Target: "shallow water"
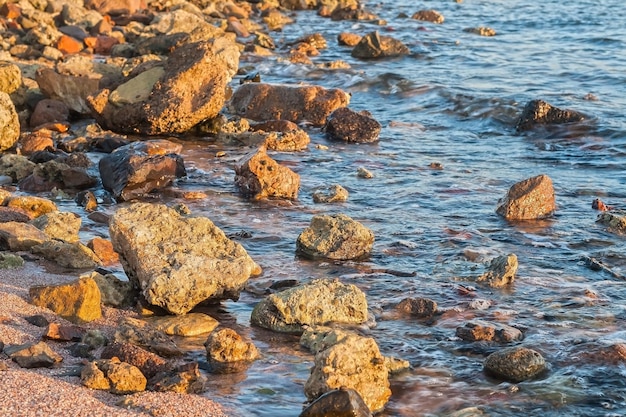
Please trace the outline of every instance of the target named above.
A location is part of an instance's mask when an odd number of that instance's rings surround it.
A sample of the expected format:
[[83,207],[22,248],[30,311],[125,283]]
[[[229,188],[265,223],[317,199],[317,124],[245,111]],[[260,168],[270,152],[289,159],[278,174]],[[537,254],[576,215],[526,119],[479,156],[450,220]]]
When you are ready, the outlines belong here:
[[[388,21],[386,27],[359,22],[332,22],[306,10],[295,15],[298,23],[273,36],[279,41],[293,41],[304,34],[322,32],[330,45],[314,62],[348,61],[351,70],[327,70],[275,61],[241,63],[254,66],[264,82],[285,83],[301,82],[342,88],[352,93],[351,109],[370,111],[384,126],[379,143],[359,145],[330,142],[317,129],[308,129],[313,142],[305,152],[272,154],[275,159],[302,175],[298,202],[250,202],[240,197],[234,185],[233,163],[247,150],[213,142],[208,138],[186,142],[183,154],[190,176],[176,184],[177,188],[207,191],[209,199],[185,202],[194,213],[208,216],[227,233],[251,232],[251,238],[236,238],[265,270],[238,302],[228,302],[210,313],[253,339],[264,355],[244,375],[210,376],[208,394],[232,409],[234,415],[297,416],[305,400],[303,388],[314,358],[298,346],[298,338],[249,327],[250,312],[271,282],[290,278],[305,282],[318,277],[335,277],[364,289],[377,326],[363,331],[376,339],[383,353],[409,360],[413,369],[392,380],[392,396],[383,416],[437,416],[474,406],[491,416],[610,416],[626,414],[626,366],[587,362],[579,357],[581,343],[626,341],[622,327],[626,313],[626,283],[606,272],[591,271],[580,258],[586,255],[602,260],[618,274],[626,274],[626,241],[595,223],[597,212],[591,209],[592,200],[599,197],[608,204],[624,208],[626,173],[626,9],[616,0],[571,2],[504,0],[429,1],[419,5],[405,0],[366,2],[367,8]],[[455,337],[455,329],[474,317],[500,321],[526,330],[523,344],[542,353],[552,368],[538,380],[513,385],[485,377],[482,362],[498,345],[462,342]],[[343,212],[374,230],[376,241],[372,257],[364,262],[340,264],[303,260],[295,257],[295,240],[314,214]],[[550,220],[520,224],[508,223],[495,214],[496,203],[513,183],[542,173],[548,174],[554,183],[559,211]],[[404,41],[413,53],[407,57],[378,61],[360,61],[350,57],[350,48],[336,46],[336,35],[343,31],[365,34],[375,29]],[[541,98],[557,106],[576,110],[587,115],[585,123],[517,135],[513,126],[527,101]],[[495,256],[515,252],[520,263],[517,279],[511,289],[500,290],[476,286],[468,278]],[[431,323],[393,317],[392,306],[407,296],[433,298],[445,313]],[[339,183],[350,191],[349,202],[333,205],[314,204],[310,195],[316,187]],[[437,8],[447,19],[441,26],[399,17],[399,13],[410,15],[422,8]],[[486,25],[496,30],[496,37],[480,37],[462,29]],[[415,277],[400,277],[368,271],[371,267],[415,272]],[[467,307],[473,299],[487,299],[491,306],[483,311]],[[357,178],[356,169],[362,166],[374,173],[374,179]],[[459,294],[459,285],[477,287],[471,296]],[[429,168],[431,162],[442,163],[443,171]],[[215,158],[216,151],[226,151],[224,158]],[[328,150],[316,149],[316,144],[328,145]]]

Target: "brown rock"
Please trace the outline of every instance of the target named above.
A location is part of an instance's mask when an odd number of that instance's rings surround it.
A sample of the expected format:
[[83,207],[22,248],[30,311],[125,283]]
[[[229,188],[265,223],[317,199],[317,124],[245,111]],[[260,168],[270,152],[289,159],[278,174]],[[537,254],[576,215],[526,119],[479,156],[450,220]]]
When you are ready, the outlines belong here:
[[130,282],[121,280],[112,274],[107,274],[103,275],[95,271],[85,275],[92,278],[97,284],[101,294],[101,302],[106,305],[118,308],[123,308],[132,305],[136,299],[136,291]]
[[13,147],[19,139],[20,129],[20,123],[17,111],[10,96],[6,93],[0,91],[0,152],[7,150]]
[[256,199],[271,198],[279,198],[296,199],[300,183],[300,176],[288,168],[280,165],[267,155],[265,147],[263,146],[257,150],[251,152],[236,163],[235,168],[236,175],[235,182],[243,194],[251,196]]
[[436,10],[420,10],[412,15],[411,18],[415,20],[426,21],[437,24],[440,24],[444,22],[444,16]]
[[357,34],[343,32],[338,35],[338,36],[337,40],[339,45],[343,45],[353,47],[357,45],[363,37]]
[[30,368],[51,367],[64,359],[55,352],[44,342],[40,342],[35,344],[32,343],[18,346],[12,346],[11,348],[5,347],[5,351],[13,361],[23,368]]
[[299,417],[320,417],[324,416],[341,417],[371,417],[372,413],[364,402],[358,392],[352,389],[345,388],[341,388],[325,393],[314,401],[303,410]]
[[36,164],[30,161],[25,156],[13,154],[5,154],[0,157],[0,174],[10,176],[15,183],[32,174]]
[[377,30],[364,36],[354,48],[351,53],[352,57],[363,59],[372,59],[393,57],[410,54],[410,51],[407,46],[400,41],[389,36],[381,36]]
[[146,8],[146,0],[85,0],[85,8],[93,9],[104,15],[110,14],[113,15],[132,14]]
[[58,341],[80,341],[86,332],[84,328],[76,326],[61,325],[57,323],[50,323],[47,328],[46,332],[44,335],[45,338]]
[[546,218],[553,214],[556,209],[555,195],[552,181],[547,175],[543,174],[522,181],[515,184],[510,188],[505,198],[500,200],[497,207],[496,212],[508,220],[530,220]]
[[516,128],[518,132],[523,131],[530,130],[540,125],[547,125],[560,124],[574,122],[578,122],[584,120],[584,116],[580,113],[573,111],[560,109],[542,100],[532,100],[525,106],[519,119]]
[[13,251],[28,251],[33,247],[42,243],[49,239],[47,235],[31,224],[19,222],[11,221],[10,222],[0,223],[0,248],[7,249]]
[[546,368],[546,364],[545,360],[540,353],[534,350],[520,346],[516,347],[506,348],[493,353],[485,360],[484,365],[485,372],[500,378],[514,382],[520,382],[534,377],[543,372]]
[[64,54],[72,54],[80,52],[84,47],[82,42],[70,36],[66,35],[62,35],[56,42],[56,48]]
[[157,354],[148,351],[140,347],[130,343],[118,343],[116,342],[104,348],[101,354],[101,359],[111,359],[116,356],[120,361],[128,363],[138,368],[143,373],[145,377],[149,379],[158,373],[169,369],[168,362]]
[[[21,87],[22,83],[22,74],[20,69],[15,63],[2,61],[4,62],[0,62],[0,91],[10,95],[17,91]],[[9,4],[5,4],[5,6],[9,6]]]
[[287,133],[293,131],[298,130],[298,125],[295,123],[288,120],[268,120],[263,122],[251,125],[250,128],[251,131],[277,132]]
[[316,189],[312,195],[313,201],[316,203],[326,203],[343,202],[348,201],[349,193],[343,186],[336,184],[331,186]]
[[19,153],[23,155],[30,155],[36,152],[41,151],[54,150],[54,140],[53,142],[51,131],[43,129],[32,132],[27,132],[21,136],[18,145]]
[[397,310],[412,317],[421,318],[427,318],[431,317],[436,313],[437,309],[437,303],[431,299],[423,298],[406,298],[401,301],[396,307]]
[[[85,367],[81,373],[81,382],[86,386],[93,389],[109,389],[112,394],[129,394],[144,391],[148,382],[145,377],[137,367],[124,362],[119,361],[116,357],[112,359],[104,359],[93,362],[94,366],[101,372],[97,372],[92,365]],[[108,382],[110,388],[106,388],[107,384],[102,377],[103,375]]]
[[626,234],[626,216],[620,213],[616,213],[608,211],[606,211],[599,214],[596,221],[597,222],[606,226],[608,230],[614,233],[622,234]]
[[83,278],[71,283],[52,286],[37,286],[29,288],[29,294],[32,303],[38,306],[48,308],[67,320],[77,323],[89,322],[100,318],[102,314],[100,305],[101,299],[100,292],[97,285],[93,279],[87,278]]
[[30,126],[33,128],[49,123],[60,123],[67,122],[69,118],[69,109],[63,101],[51,99],[44,99],[38,102],[30,118]]
[[335,110],[329,117],[323,129],[330,138],[356,143],[366,143],[373,142],[377,140],[382,127],[380,123],[374,119],[370,113],[366,111],[356,112],[346,107]]
[[110,55],[112,50],[114,46],[120,44],[119,40],[112,36],[101,35],[94,37],[89,37],[85,38],[84,42],[86,46],[90,48],[94,53],[104,55]]
[[374,242],[374,235],[371,230],[344,214],[334,215],[317,215],[312,218],[311,223],[298,237],[296,244],[297,252],[302,255],[311,258],[325,258],[339,260],[357,259],[366,256],[371,252]]
[[496,288],[500,288],[513,283],[518,267],[518,262],[516,254],[510,254],[497,257],[491,261],[487,271],[479,277],[477,278],[477,282],[487,282],[489,286]]
[[100,88],[100,82],[101,76],[80,76],[65,74],[60,74],[53,70],[48,68],[41,68],[36,75],[36,80],[41,90],[47,97],[59,100],[65,103],[68,108],[78,113],[89,115],[90,111],[86,101],[87,97],[97,92]]
[[523,333],[519,330],[513,327],[502,324],[486,322],[481,320],[476,320],[467,323],[462,327],[458,327],[456,330],[456,336],[467,341],[495,341],[497,342],[506,343],[523,339]]
[[13,208],[0,206],[0,223],[15,222],[20,222],[24,223],[28,222],[32,219],[28,212],[23,209],[14,207]]
[[220,373],[229,373],[241,371],[246,367],[248,363],[254,361],[259,357],[259,353],[256,347],[250,342],[245,342],[240,335],[233,330],[228,328],[213,331],[205,343],[207,358],[213,372]]
[[151,379],[150,383],[152,391],[163,392],[167,391],[185,394],[201,393],[204,387],[205,379],[200,373],[197,361],[190,363],[186,363],[170,371],[161,372]]
[[52,239],[57,239],[72,243],[78,242],[79,238],[78,234],[81,224],[81,218],[73,213],[67,212],[52,211],[52,212],[44,214],[33,220],[32,224],[39,229]]

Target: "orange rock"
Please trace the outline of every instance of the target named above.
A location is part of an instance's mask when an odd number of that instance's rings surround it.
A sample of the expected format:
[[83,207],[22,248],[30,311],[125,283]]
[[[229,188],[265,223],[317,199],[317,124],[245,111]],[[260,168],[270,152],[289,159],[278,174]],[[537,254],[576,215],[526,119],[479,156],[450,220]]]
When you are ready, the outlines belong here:
[[54,122],[49,122],[51,123],[46,123],[42,125],[38,126],[36,130],[41,130],[41,129],[62,133],[66,132],[69,130],[70,124],[68,123]]
[[99,54],[106,55],[110,54],[112,47],[120,43],[120,41],[114,37],[110,36],[102,35],[94,37],[89,37],[85,38],[84,42],[87,47],[92,49],[94,53]]
[[110,240],[98,237],[94,237],[91,241],[88,242],[87,247],[91,249],[102,262],[103,265],[111,265],[119,263],[119,257],[118,253],[113,250],[113,246]]
[[21,6],[20,8],[17,4],[11,3],[5,3],[0,9],[0,15],[1,15],[8,19],[16,19],[21,16]]
[[57,42],[56,48],[65,54],[73,54],[82,51],[84,47],[82,42],[70,36],[66,35],[62,35]]
[[25,135],[20,138],[19,143],[19,147],[21,155],[29,155],[37,151],[45,150],[49,148],[54,148],[54,142],[52,138],[51,131],[44,129],[42,129]]
[[608,206],[599,199],[595,199],[592,203],[592,208],[601,211],[608,211],[612,208]]

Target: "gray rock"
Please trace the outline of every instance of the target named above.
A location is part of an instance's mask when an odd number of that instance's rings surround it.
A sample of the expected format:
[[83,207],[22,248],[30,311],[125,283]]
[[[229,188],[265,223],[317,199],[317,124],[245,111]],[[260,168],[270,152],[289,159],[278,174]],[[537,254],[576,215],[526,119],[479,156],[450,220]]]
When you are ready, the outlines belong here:
[[10,97],[7,93],[0,91],[0,152],[11,148],[18,142],[20,131],[20,127],[19,118],[14,105]]
[[516,128],[518,132],[529,130],[541,125],[551,125],[582,121],[585,117],[580,113],[569,110],[563,110],[553,106],[542,100],[531,100],[525,107],[517,123]]
[[444,22],[444,16],[436,10],[420,10],[412,15],[410,19],[432,22],[430,23],[440,24]]
[[381,36],[377,30],[362,37],[358,44],[353,48],[351,55],[356,58],[365,59],[373,59],[395,57],[410,54],[410,51],[407,46],[400,41],[388,36]]
[[50,160],[37,165],[30,176],[25,178],[18,183],[22,190],[36,192],[50,191],[55,188],[63,190],[77,190],[89,188],[97,184],[97,179],[88,174],[86,167],[78,165],[80,153],[74,153],[69,157]]
[[70,109],[81,114],[89,114],[90,111],[87,105],[87,97],[95,93],[100,90],[100,80],[102,77],[98,75],[83,76],[66,74],[61,74],[50,68],[41,68],[36,75],[36,80],[42,92],[46,97],[62,101]]
[[199,367],[197,362],[185,363],[171,370],[161,372],[154,376],[150,381],[150,390],[158,392],[175,392],[181,394],[191,394],[200,393],[204,390],[204,386],[206,379],[200,372]]
[[365,294],[354,285],[343,284],[337,280],[325,279],[317,279],[308,284],[298,286],[270,295],[256,305],[252,312],[251,319],[252,324],[280,332],[294,333],[299,334],[303,332],[303,325],[322,325],[330,323],[344,323],[361,324],[367,320],[367,303]]
[[22,267],[24,264],[24,259],[17,255],[9,253],[0,252],[0,269],[12,269]]
[[499,378],[515,382],[520,382],[534,377],[546,370],[546,364],[545,360],[539,352],[528,348],[518,346],[504,349],[495,352],[488,356],[484,363],[484,368],[487,373]]
[[537,176],[521,181],[511,186],[505,197],[498,202],[496,212],[508,220],[529,220],[542,219],[548,217],[553,214],[556,208],[555,194],[552,181],[547,175],[542,174]]
[[492,341],[504,343],[521,340],[523,339],[523,334],[519,329],[506,325],[498,323],[493,323],[480,320],[475,320],[465,324],[465,326],[456,328],[456,336],[467,341]]
[[626,234],[626,216],[622,213],[606,211],[599,214],[596,221],[597,222],[607,227],[609,231],[620,234]]
[[30,175],[31,175],[36,166],[36,164],[32,162],[25,156],[7,153],[0,157],[0,174],[10,176],[14,182],[17,182]]
[[22,368],[37,368],[46,367],[48,368],[63,360],[61,356],[55,352],[44,342],[39,342],[37,343],[30,343],[22,345],[12,346],[5,347],[4,352],[15,362]]
[[374,235],[370,230],[358,222],[343,214],[335,215],[317,215],[312,218],[310,226],[301,233],[296,241],[297,252],[305,257],[314,258],[325,258],[339,260],[359,259],[370,254],[374,241]]
[[343,141],[355,143],[365,143],[374,142],[377,140],[382,127],[380,123],[374,119],[370,113],[366,111],[356,112],[346,107],[335,110],[329,117],[323,129],[330,138]]
[[133,288],[130,282],[121,280],[112,274],[103,275],[94,271],[87,275],[82,275],[81,277],[90,277],[96,282],[101,294],[101,300],[104,305],[120,308],[131,306],[136,297],[136,292]]
[[477,282],[486,282],[491,287],[500,288],[513,283],[518,267],[518,262],[516,254],[508,254],[510,255],[505,255],[495,258],[491,261],[487,271],[477,278]]
[[160,306],[175,314],[185,314],[198,304],[209,299],[237,299],[239,293],[251,275],[260,273],[260,267],[252,260],[243,247],[227,238],[224,233],[206,217],[184,217],[174,210],[158,204],[138,203],[120,209],[112,216],[109,229],[114,249],[120,254],[120,260],[129,279],[150,304]]

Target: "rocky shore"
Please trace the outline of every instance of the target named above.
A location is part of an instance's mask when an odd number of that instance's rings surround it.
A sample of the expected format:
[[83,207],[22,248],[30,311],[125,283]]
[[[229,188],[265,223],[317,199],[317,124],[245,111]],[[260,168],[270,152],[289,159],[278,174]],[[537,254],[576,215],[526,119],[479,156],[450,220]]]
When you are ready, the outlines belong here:
[[[315,85],[264,83],[253,66],[266,57],[309,66],[330,41],[349,46],[355,59],[386,59],[411,53],[401,41],[373,30],[363,36],[345,32],[335,41],[314,32],[292,43],[273,35],[298,20],[298,11],[316,13],[332,21],[351,20],[383,25],[377,16],[356,0],[171,1],[155,0],[0,0],[0,337],[0,415],[205,416],[237,415],[237,410],[225,410],[204,386],[211,375],[243,372],[264,354],[252,341],[197,308],[239,298],[251,278],[263,275],[263,259],[253,259],[239,242],[207,218],[194,213],[183,203],[170,206],[155,201],[189,170],[181,153],[186,139],[202,136],[241,146],[243,156],[233,164],[233,180],[243,200],[297,201],[301,175],[272,158],[274,153],[306,150],[314,131],[347,146],[378,141],[382,126],[367,110],[351,110],[349,92]],[[376,340],[363,331],[373,321],[366,292],[351,284],[330,277],[304,282],[282,280],[255,306],[249,321],[256,327],[301,337],[299,344],[311,354],[313,366],[304,387],[303,416],[368,416],[383,410],[393,394],[390,381],[412,366],[403,358],[382,355]],[[460,341],[493,343],[498,348],[484,360],[484,374],[503,381],[518,382],[538,377],[550,369],[541,353],[523,345],[524,330],[496,322],[469,320],[454,333]],[[358,262],[371,255],[376,238],[370,228],[342,213],[314,215],[295,241],[297,257],[334,262]],[[517,181],[494,205],[494,211],[508,221],[535,221],[551,217],[558,208],[551,178],[543,174]],[[576,111],[559,109],[540,99],[528,103],[514,128],[519,132],[586,119]],[[488,260],[468,281],[488,289],[506,288],[514,284],[519,259],[511,252]],[[428,320],[441,314],[434,300],[407,296],[391,309],[398,318]],[[623,213],[600,204],[598,222],[617,234],[626,231]],[[349,192],[337,183],[314,192],[315,203],[330,204],[349,200]],[[176,344],[177,337],[204,337],[201,364]],[[441,25],[445,17],[435,10],[418,10],[409,18]],[[82,239],[85,221],[100,225],[105,236]],[[203,192],[182,192],[176,196],[185,201],[208,198]],[[495,36],[494,30],[482,27],[466,30],[480,36]],[[344,68],[347,63],[335,60],[324,68]],[[58,209],[69,201],[77,208],[71,212]],[[357,175],[370,179],[374,174],[362,168]],[[407,277],[405,272],[388,269],[383,273]],[[110,272],[123,269],[125,280]]]

